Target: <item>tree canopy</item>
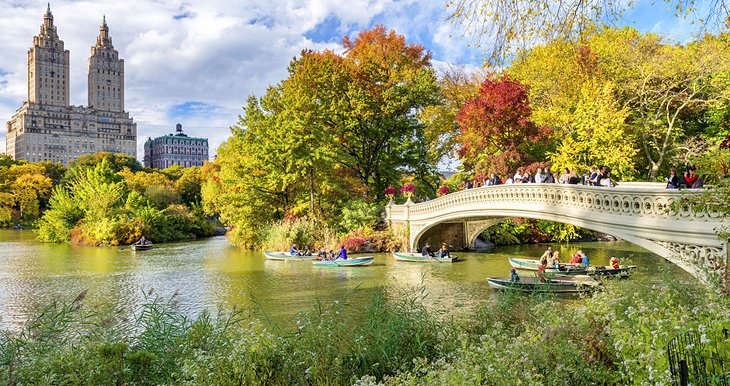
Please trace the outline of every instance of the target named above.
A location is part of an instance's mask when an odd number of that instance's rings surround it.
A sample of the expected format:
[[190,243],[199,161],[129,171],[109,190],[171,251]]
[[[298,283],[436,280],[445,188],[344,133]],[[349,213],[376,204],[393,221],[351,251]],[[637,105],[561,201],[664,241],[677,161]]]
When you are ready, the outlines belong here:
[[249,98],[237,125],[231,128],[232,136],[219,149],[217,163],[221,168],[212,172],[203,189],[207,209],[220,213],[223,220],[235,226],[234,237],[242,244],[253,246],[262,238],[254,230],[259,222],[303,218],[335,223],[345,204],[352,200],[370,201],[383,199],[382,192],[387,186],[397,184],[405,175],[412,175],[436,189],[435,165],[426,161],[428,148],[425,138],[425,126],[418,117],[421,112],[438,101],[436,76],[430,62],[431,56],[422,46],[407,43],[404,37],[382,26],[377,26],[370,30],[361,32],[354,38],[343,38],[343,55],[330,51],[304,51],[288,65],[288,78],[269,88],[264,96]]
[[[549,42],[564,41],[581,44],[585,33],[604,26],[614,26],[625,21],[625,14],[637,3],[618,0],[449,0],[446,4],[449,15],[447,19],[461,28],[461,33],[469,39],[476,47],[484,49],[487,59],[493,62],[500,63],[523,50]],[[730,24],[730,3],[726,0],[713,0],[706,2],[691,0],[663,0],[654,5],[660,12],[667,12],[678,18],[689,19],[703,32],[725,30]]]

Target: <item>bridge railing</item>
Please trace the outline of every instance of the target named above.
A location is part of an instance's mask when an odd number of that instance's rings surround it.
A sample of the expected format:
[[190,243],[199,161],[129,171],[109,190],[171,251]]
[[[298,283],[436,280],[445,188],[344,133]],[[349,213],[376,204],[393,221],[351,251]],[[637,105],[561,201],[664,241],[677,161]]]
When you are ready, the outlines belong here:
[[446,212],[457,207],[462,208],[472,205],[482,205],[488,202],[499,204],[521,203],[566,208],[618,215],[652,217],[652,218],[709,221],[717,218],[719,214],[702,210],[697,211],[688,204],[676,210],[670,210],[673,203],[677,200],[698,192],[694,191],[663,189],[664,184],[648,183],[620,183],[618,187],[613,188],[562,184],[528,184],[489,186],[459,191],[433,200],[421,203],[409,203],[401,205],[389,205],[388,219],[394,221],[416,220],[433,216],[439,213]]

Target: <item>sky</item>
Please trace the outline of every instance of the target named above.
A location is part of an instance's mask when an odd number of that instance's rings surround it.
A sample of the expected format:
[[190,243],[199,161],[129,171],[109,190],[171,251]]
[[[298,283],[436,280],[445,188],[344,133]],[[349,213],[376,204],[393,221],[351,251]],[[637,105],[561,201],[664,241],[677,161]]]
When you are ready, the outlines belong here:
[[[285,79],[287,64],[304,49],[341,51],[341,40],[345,35],[356,36],[358,32],[382,24],[405,36],[408,42],[421,44],[432,53],[434,66],[441,70],[453,65],[476,69],[483,63],[483,53],[469,46],[458,29],[446,21],[445,1],[391,0],[267,0],[189,0],[177,1],[155,0],[63,0],[49,3],[59,35],[70,52],[71,105],[87,105],[87,60],[103,17],[107,20],[114,46],[125,61],[125,107],[138,125],[138,158],[142,158],[144,141],[148,138],[174,132],[175,124],[180,122],[188,135],[209,138],[211,155],[229,135],[247,97],[263,95],[267,87]],[[39,30],[47,4],[43,1],[0,0],[0,118],[2,122],[7,122],[27,98],[27,51]],[[674,18],[663,0],[639,0],[622,22],[645,32],[661,33],[676,41],[688,40],[693,28],[690,21]],[[0,152],[4,152],[6,131],[3,124],[0,134]]]

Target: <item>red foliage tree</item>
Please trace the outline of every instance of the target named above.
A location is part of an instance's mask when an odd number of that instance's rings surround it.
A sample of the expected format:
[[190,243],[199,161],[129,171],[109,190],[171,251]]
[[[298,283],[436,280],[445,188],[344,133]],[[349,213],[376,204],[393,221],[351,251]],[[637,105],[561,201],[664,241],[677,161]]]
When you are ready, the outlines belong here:
[[531,121],[531,110],[526,86],[508,77],[497,79],[487,79],[482,83],[477,97],[467,101],[457,114],[457,121],[460,126],[460,132],[458,139],[460,146],[457,152],[467,170],[472,170],[478,173],[496,172],[503,175],[521,166],[525,166],[535,161],[543,160],[547,146],[550,129],[546,127],[539,127]]

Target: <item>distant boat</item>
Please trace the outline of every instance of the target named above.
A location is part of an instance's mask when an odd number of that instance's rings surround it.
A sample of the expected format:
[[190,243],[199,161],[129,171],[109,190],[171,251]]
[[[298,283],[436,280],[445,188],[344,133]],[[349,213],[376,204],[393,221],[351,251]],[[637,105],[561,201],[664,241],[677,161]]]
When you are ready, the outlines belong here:
[[288,252],[277,252],[265,251],[264,253],[265,257],[269,260],[284,261],[311,261],[316,257],[311,255],[303,256],[292,255]]
[[545,282],[539,282],[537,278],[533,277],[520,277],[520,281],[512,282],[509,277],[503,278],[487,278],[489,285],[493,288],[499,290],[509,290],[536,293],[573,293],[588,292],[597,289],[600,283],[588,277],[584,276],[569,279],[549,279]]
[[393,256],[397,261],[418,262],[426,262],[424,263],[433,262],[440,262],[449,263],[457,260],[459,256],[452,255],[449,257],[438,257],[424,256],[420,253],[391,252]]
[[153,244],[149,243],[151,244],[134,244],[130,245],[131,249],[135,251],[140,251],[149,250],[153,248]]
[[[618,268],[614,268],[611,266],[595,266],[583,267],[579,266],[575,267],[568,264],[560,264],[558,269],[553,268],[552,266],[548,265],[545,272],[563,275],[585,275],[608,276],[626,275],[636,270],[636,266],[621,266]],[[515,268],[519,269],[536,271],[540,265],[540,260],[517,258],[509,258],[510,265]]]
[[344,267],[359,266],[363,266],[370,265],[374,261],[374,257],[370,256],[362,257],[348,259],[324,260],[315,260],[313,263],[314,266]]

